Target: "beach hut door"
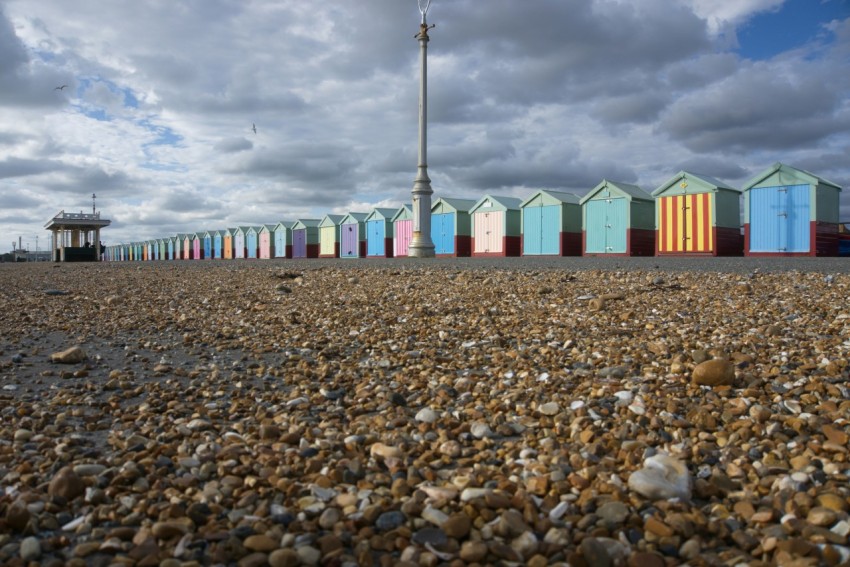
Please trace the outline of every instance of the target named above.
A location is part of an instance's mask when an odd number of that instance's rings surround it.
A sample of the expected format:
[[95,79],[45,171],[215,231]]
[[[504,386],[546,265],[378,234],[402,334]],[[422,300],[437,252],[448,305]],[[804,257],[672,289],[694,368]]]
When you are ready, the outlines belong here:
[[806,253],[810,251],[809,220],[810,216],[809,185],[786,186],[757,188],[750,190],[750,250],[754,252],[797,253]]
[[357,255],[358,244],[357,225],[352,223],[348,224],[342,225],[341,229],[342,235],[342,255],[348,257],[356,257]]
[[449,255],[454,254],[454,213],[432,214],[432,239],[435,245],[435,253],[440,254]]
[[503,212],[481,212],[475,213],[475,253],[501,253],[504,233],[503,226]]

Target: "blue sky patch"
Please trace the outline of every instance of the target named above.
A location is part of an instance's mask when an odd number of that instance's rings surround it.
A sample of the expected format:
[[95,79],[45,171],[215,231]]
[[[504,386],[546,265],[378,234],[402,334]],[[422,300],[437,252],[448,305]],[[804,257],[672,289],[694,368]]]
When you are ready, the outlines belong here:
[[738,52],[741,56],[753,60],[766,60],[787,51],[801,47],[808,43],[815,41],[830,43],[835,40],[833,34],[824,28],[824,24],[836,19],[843,19],[850,16],[850,3],[846,0],[786,0],[778,10],[765,12],[756,15],[739,29],[737,34],[739,45]]

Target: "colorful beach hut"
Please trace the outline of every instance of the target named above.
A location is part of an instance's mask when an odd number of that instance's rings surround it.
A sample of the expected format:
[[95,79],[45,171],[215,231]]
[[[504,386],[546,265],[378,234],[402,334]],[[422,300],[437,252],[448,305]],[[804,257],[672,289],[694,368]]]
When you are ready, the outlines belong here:
[[395,213],[392,218],[393,252],[393,257],[408,257],[409,244],[412,238],[413,213],[411,204],[404,204]]
[[257,259],[259,251],[259,233],[262,227],[258,226],[250,226],[245,229],[245,258]]
[[319,258],[335,258],[340,256],[340,225],[345,215],[326,214],[319,223],[319,237],[320,241],[319,254]]
[[517,198],[485,195],[469,210],[472,221],[472,256],[519,256],[521,251],[521,200]]
[[292,228],[292,258],[317,258],[319,254],[319,219],[299,219],[294,224]]
[[285,221],[281,221],[275,225],[273,237],[274,241],[274,257],[281,258],[292,258],[292,228],[295,222]]
[[223,258],[228,259],[232,259],[235,257],[234,252],[234,237],[237,230],[236,228],[229,228],[224,230],[223,240]]
[[470,211],[476,204],[475,200],[451,198],[441,198],[435,200],[431,209],[431,232],[432,240],[435,246],[435,255],[439,257],[467,257],[471,255],[472,247],[472,225]]
[[353,212],[349,212],[342,220],[340,224],[340,258],[361,258],[365,256],[366,252],[366,239],[365,220],[368,215],[367,213]]
[[213,245],[214,235],[215,231],[205,231],[201,233],[202,239],[202,253],[204,259],[210,259],[214,258],[214,250]]
[[239,259],[246,258],[246,235],[249,227],[246,226],[236,227],[233,236],[234,258]]
[[656,254],[661,255],[705,255],[722,256],[741,255],[743,251],[743,241],[740,224],[740,191],[712,177],[681,171],[651,193],[656,199]]
[[168,260],[175,260],[179,254],[179,250],[177,246],[177,236],[174,236],[167,239],[168,251]]
[[258,235],[258,257],[261,259],[270,259],[274,257],[274,229],[275,225],[271,224],[265,224],[260,227]]
[[536,255],[573,256],[581,255],[581,211],[580,198],[572,193],[544,190],[539,190],[520,203],[521,213],[521,232],[522,256]]
[[177,233],[175,243],[175,247],[176,255],[177,259],[188,259],[188,249],[186,246],[186,241],[187,235],[182,233]]
[[192,259],[199,260],[203,258],[202,254],[203,248],[203,233],[198,232],[192,235]]
[[655,252],[655,202],[651,195],[638,186],[625,183],[603,180],[581,199],[582,215],[582,251],[585,256],[605,255],[616,256],[653,256]]
[[159,251],[159,260],[169,260],[168,253],[168,239],[164,238],[160,238],[157,240]]
[[213,232],[213,257],[219,259],[223,257],[223,242],[225,231],[223,230],[217,230]]
[[389,258],[393,257],[393,239],[392,234],[393,226],[392,219],[398,209],[375,207],[369,212],[365,218],[366,242],[366,257],[384,257]]
[[841,187],[814,174],[780,163],[776,163],[752,179],[743,187],[744,197],[744,252],[749,256],[839,256],[839,219]]

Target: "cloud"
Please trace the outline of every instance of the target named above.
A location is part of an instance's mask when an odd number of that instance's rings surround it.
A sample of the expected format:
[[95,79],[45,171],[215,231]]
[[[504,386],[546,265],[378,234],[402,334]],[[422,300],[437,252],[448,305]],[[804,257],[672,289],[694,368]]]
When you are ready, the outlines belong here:
[[[0,203],[27,201],[33,206],[0,227],[0,242],[23,232],[37,232],[57,209],[88,209],[92,192],[111,225],[109,241],[310,216],[367,204],[409,202],[417,161],[419,76],[418,13],[415,3],[395,0],[305,2],[282,0],[183,2],[176,3],[76,1],[71,11],[64,0],[4,0],[0,18]],[[850,49],[850,19],[823,23],[821,38],[753,64],[735,51],[735,34],[756,15],[777,8],[780,0],[643,0],[634,3],[621,0],[457,0],[434,3],[427,19],[435,24],[428,47],[428,164],[435,195],[476,198],[489,191],[521,197],[540,187],[584,194],[604,177],[652,188],[683,167],[734,182],[777,161],[798,165],[841,183],[848,180],[850,80],[844,70]]]

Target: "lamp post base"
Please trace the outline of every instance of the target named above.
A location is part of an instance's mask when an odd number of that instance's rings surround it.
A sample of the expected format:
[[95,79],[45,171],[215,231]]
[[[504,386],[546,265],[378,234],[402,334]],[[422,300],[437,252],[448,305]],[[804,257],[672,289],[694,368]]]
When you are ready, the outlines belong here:
[[435,258],[435,246],[430,241],[430,239],[423,239],[420,235],[414,234],[413,237],[408,246],[408,257],[419,258]]

